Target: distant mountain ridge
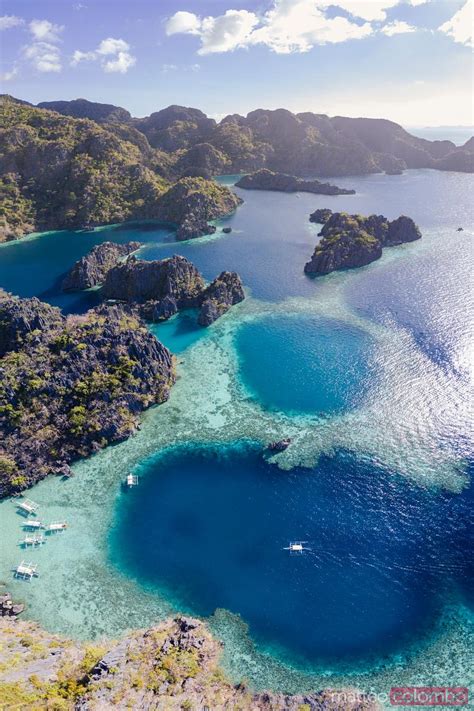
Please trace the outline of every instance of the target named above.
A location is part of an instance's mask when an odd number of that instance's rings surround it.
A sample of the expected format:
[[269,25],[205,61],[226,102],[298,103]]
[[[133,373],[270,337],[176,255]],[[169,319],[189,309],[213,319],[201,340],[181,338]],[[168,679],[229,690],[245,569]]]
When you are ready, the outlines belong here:
[[135,118],[123,107],[77,99],[70,101],[41,102],[38,106],[77,118],[88,118],[99,123],[127,124],[146,136],[151,147],[170,155],[170,175],[177,177],[184,175],[202,175],[206,177],[225,172],[245,172],[266,168],[302,176],[317,175],[330,177],[366,174],[384,171],[396,173],[407,168],[428,168],[474,173],[474,150],[472,138],[461,147],[448,140],[431,141],[413,136],[400,125],[385,119],[351,118],[306,112],[295,114],[285,109],[267,110],[261,108],[251,112],[245,117],[238,114],[228,115],[218,123],[197,108],[172,105],[143,118]]
[[396,123],[381,119],[356,119],[309,113],[294,114],[284,109],[251,111],[246,117],[236,114],[228,116],[218,123],[198,109],[173,105],[143,118],[134,118],[122,107],[79,99],[72,101],[46,102],[37,107],[4,94],[0,99],[0,242],[20,237],[28,232],[114,223],[135,219],[159,219],[176,224],[180,240],[207,234],[214,228],[208,222],[234,210],[240,201],[228,188],[206,178],[225,173],[247,173],[264,170],[285,176],[333,176],[362,175],[380,172],[399,173],[408,168],[431,168],[474,173],[474,137],[458,148],[450,141],[430,141],[412,136]]

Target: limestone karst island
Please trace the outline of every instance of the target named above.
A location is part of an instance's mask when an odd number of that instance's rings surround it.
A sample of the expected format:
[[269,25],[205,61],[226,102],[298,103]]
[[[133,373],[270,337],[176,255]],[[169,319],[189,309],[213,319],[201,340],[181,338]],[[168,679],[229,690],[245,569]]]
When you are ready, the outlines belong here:
[[71,2],[3,0],[0,15],[0,705],[1,711],[377,711],[427,706],[469,708],[474,692],[474,446],[472,422],[474,237],[474,126],[472,80],[473,0],[194,0]]

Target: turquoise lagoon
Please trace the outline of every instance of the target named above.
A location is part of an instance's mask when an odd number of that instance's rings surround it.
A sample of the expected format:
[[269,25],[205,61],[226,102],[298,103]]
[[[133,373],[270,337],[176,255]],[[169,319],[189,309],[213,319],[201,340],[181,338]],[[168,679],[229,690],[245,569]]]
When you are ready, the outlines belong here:
[[[472,669],[473,541],[470,409],[470,330],[472,326],[472,175],[413,170],[402,175],[339,179],[339,184],[357,189],[357,195],[330,197],[240,191],[246,203],[224,223],[232,226],[232,233],[176,244],[170,231],[151,225],[124,225],[83,233],[52,233],[0,247],[0,285],[24,295],[35,294],[70,311],[82,311],[97,299],[95,291],[81,296],[62,296],[57,285],[68,265],[100,241],[137,239],[145,243],[139,254],[149,260],[180,252],[194,261],[208,280],[225,268],[241,273],[249,297],[207,331],[196,327],[192,310],[152,329],[179,357],[178,380],[167,403],[144,414],[142,428],[132,439],[75,465],[73,480],[44,480],[31,493],[45,518],[67,518],[71,527],[34,554],[42,575],[30,585],[12,581],[11,568],[23,554],[18,547],[21,520],[10,501],[0,503],[4,537],[0,553],[0,575],[15,595],[28,601],[28,615],[53,630],[83,638],[118,635],[128,628],[148,625],[177,609],[203,615],[225,643],[224,664],[235,680],[243,676],[255,686],[294,690],[353,684],[384,694],[392,685],[469,684]],[[412,215],[423,232],[423,241],[386,251],[381,260],[363,269],[311,280],[301,270],[316,244],[318,227],[307,222],[309,211],[325,206],[350,212]],[[310,540],[311,554],[290,558],[282,549],[290,539]],[[291,435],[292,446],[273,458],[262,452],[265,442]],[[140,475],[141,485],[128,496],[120,491],[120,482],[131,469]]]

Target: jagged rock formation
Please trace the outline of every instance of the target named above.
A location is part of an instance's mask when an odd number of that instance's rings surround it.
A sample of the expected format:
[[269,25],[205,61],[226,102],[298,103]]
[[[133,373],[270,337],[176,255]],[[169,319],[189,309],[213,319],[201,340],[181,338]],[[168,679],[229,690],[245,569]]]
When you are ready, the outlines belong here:
[[161,321],[169,318],[182,308],[193,307],[201,307],[198,320],[201,325],[208,326],[229,310],[231,306],[243,300],[245,296],[240,277],[234,272],[222,272],[207,288],[200,273],[192,263],[182,256],[175,255],[169,259],[152,261],[137,260],[133,257],[111,269],[108,273],[101,292],[105,298],[123,300],[138,308],[143,317],[152,321]]
[[201,307],[198,319],[199,324],[203,326],[208,326],[229,310],[230,307],[244,300],[245,296],[241,280],[239,276],[234,272],[229,272],[225,271],[220,274],[205,290],[200,298],[201,302]]
[[65,317],[56,309],[33,299],[20,299],[2,292],[0,296],[0,342],[2,346],[0,364],[0,498],[30,486],[51,473],[68,473],[70,462],[129,436],[137,426],[140,412],[149,406],[166,400],[175,378],[172,355],[148,330],[135,314],[123,307],[102,307],[82,316]]
[[131,257],[125,262],[116,266],[108,272],[102,291],[103,298],[124,300],[130,303],[143,303],[149,301],[160,301],[166,297],[174,299],[179,308],[192,305],[205,288],[204,280],[195,266],[187,259],[177,254],[168,259],[148,261],[138,259]]
[[335,270],[355,268],[368,264],[380,258],[383,248],[413,241],[421,238],[421,232],[411,218],[402,216],[390,222],[386,217],[374,215],[366,217],[344,213],[333,213],[329,210],[321,209],[314,212],[310,217],[310,221],[323,223],[323,228],[319,234],[323,237],[316,247],[311,259],[305,266],[305,272],[309,274],[327,274]]
[[20,299],[11,297],[0,289],[0,357],[11,351],[19,351],[31,344],[38,345],[42,343],[49,333],[64,327],[64,318],[59,309],[42,302],[37,297]]
[[323,183],[317,180],[304,180],[282,173],[276,173],[267,169],[262,169],[252,174],[244,176],[236,183],[237,187],[250,190],[266,190],[293,193],[296,192],[307,192],[315,194],[332,195],[344,195],[355,194],[355,190],[349,189],[344,189],[327,183]]
[[132,253],[141,247],[141,242],[131,242],[122,245],[110,242],[105,242],[94,247],[90,252],[75,263],[62,282],[62,291],[82,290],[87,289],[100,284],[104,281],[107,274],[110,269],[118,264],[120,259]]
[[0,620],[0,630],[4,644],[0,650],[0,695],[8,708],[60,708],[66,711],[107,711],[118,708],[129,708],[138,711],[197,709],[256,711],[379,711],[379,705],[357,690],[321,691],[295,696],[268,692],[252,693],[244,683],[232,684],[226,677],[219,664],[222,649],[220,643],[212,637],[204,623],[195,619],[181,616],[166,621],[151,629],[132,632],[121,640],[95,645],[73,642],[45,632],[34,623],[20,620]]

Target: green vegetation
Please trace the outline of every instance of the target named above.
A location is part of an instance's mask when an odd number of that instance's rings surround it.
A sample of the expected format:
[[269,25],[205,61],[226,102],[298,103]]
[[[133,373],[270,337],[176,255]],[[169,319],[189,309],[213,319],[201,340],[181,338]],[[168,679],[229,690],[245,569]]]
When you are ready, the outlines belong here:
[[72,118],[19,103],[7,97],[0,99],[0,156],[4,167],[0,185],[0,195],[3,199],[0,215],[0,240],[13,239],[33,230],[50,229],[96,224],[120,222],[125,220],[153,217],[157,200],[167,187],[167,183],[159,172],[159,154],[153,151],[143,135],[130,128],[125,132],[103,127],[90,120]]

